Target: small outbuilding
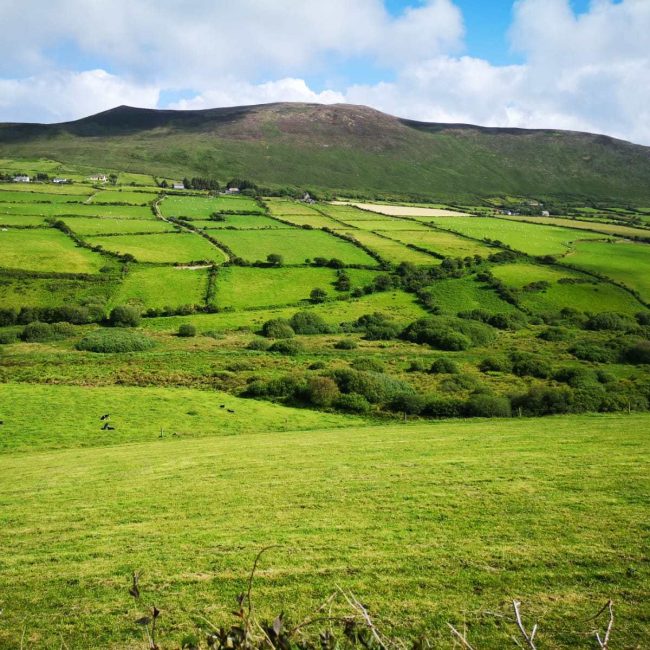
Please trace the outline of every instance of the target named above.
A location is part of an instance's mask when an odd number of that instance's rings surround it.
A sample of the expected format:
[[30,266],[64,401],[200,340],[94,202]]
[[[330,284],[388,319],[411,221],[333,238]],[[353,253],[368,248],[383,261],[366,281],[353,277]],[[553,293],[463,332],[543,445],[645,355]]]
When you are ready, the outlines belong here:
[[26,175],[18,175],[13,178],[13,182],[20,183],[27,183],[31,182],[30,176]]

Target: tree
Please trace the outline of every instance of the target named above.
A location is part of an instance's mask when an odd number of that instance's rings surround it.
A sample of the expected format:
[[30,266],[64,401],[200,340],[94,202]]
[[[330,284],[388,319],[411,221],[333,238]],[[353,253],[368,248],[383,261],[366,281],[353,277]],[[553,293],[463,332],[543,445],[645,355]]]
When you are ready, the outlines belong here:
[[267,255],[267,262],[272,266],[277,267],[281,267],[284,262],[283,256],[279,254],[275,253],[270,253],[272,254]]
[[179,326],[178,331],[178,337],[192,337],[196,336],[196,328],[193,324],[189,323],[184,323]]
[[327,295],[326,291],[320,288],[313,288],[310,294],[310,299],[312,303],[323,303],[327,299]]
[[112,185],[116,185],[118,178],[118,177],[115,173],[111,173],[108,177],[109,183]]
[[339,397],[340,393],[338,386],[331,378],[319,376],[310,378],[308,382],[308,392],[310,400],[314,405],[324,407],[329,406]]
[[140,319],[140,312],[134,307],[123,305],[125,306],[117,306],[110,311],[109,320],[110,324],[115,327],[135,327],[139,325]]

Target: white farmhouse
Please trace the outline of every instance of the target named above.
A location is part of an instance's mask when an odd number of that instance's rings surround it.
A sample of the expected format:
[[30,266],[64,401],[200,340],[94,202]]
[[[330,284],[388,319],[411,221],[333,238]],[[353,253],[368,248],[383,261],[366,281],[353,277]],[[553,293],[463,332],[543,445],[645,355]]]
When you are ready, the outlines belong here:
[[182,183],[174,182],[172,188],[175,190],[184,190],[185,188],[184,184]]
[[94,174],[89,177],[89,180],[94,181],[103,182],[107,182],[107,176],[104,174]]
[[29,176],[27,175],[18,175],[13,178],[13,182],[22,183],[29,183],[31,180]]

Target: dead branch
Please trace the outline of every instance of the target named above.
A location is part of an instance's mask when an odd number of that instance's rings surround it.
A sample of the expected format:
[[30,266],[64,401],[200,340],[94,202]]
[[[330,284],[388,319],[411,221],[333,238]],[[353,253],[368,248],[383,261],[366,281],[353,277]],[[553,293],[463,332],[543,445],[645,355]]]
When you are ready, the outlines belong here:
[[527,632],[523,624],[520,613],[520,607],[521,603],[517,600],[513,600],[513,606],[515,614],[517,625],[530,650],[537,650],[534,641],[535,636],[538,628],[537,624],[534,625],[530,633]]
[[467,640],[466,637],[456,630],[456,628],[449,623],[447,623],[453,634],[461,643],[467,650],[474,650],[474,649]]
[[258,553],[255,559],[251,572],[249,576],[247,593],[248,611],[248,615],[250,619],[252,609],[252,598],[251,600],[252,586],[254,577],[258,563],[262,555],[267,551],[278,546],[279,545],[270,545],[261,549]]
[[607,609],[609,610],[609,619],[605,634],[603,638],[601,638],[600,634],[597,630],[595,634],[597,641],[601,650],[608,650],[610,637],[613,626],[614,621],[613,606],[613,601],[610,599],[601,609],[598,613],[595,618],[596,618]]
[[352,593],[348,596],[339,586],[338,588],[348,603],[352,608],[360,613],[366,624],[376,641],[383,650],[387,650],[387,646],[381,637],[365,607],[358,601]]

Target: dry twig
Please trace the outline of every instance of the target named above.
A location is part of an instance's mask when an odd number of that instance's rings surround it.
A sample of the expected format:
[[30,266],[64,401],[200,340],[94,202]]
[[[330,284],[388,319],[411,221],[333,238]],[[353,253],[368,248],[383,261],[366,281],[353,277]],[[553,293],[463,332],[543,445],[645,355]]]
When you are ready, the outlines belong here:
[[523,624],[520,613],[520,607],[521,603],[517,600],[513,600],[513,606],[515,614],[517,625],[528,646],[532,650],[536,650],[536,647],[534,643],[534,639],[538,628],[537,624],[534,625],[530,633],[527,632]]
[[606,610],[609,610],[609,621],[603,638],[601,638],[600,634],[597,630],[595,634],[597,641],[601,650],[608,650],[610,637],[614,622],[613,605],[613,601],[610,599],[596,615],[594,618],[596,618]]
[[474,650],[474,649],[467,640],[466,637],[456,630],[456,628],[449,623],[447,623],[453,634],[461,643],[466,650]]

